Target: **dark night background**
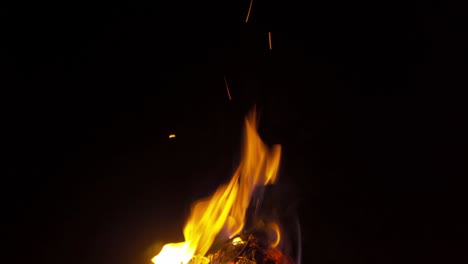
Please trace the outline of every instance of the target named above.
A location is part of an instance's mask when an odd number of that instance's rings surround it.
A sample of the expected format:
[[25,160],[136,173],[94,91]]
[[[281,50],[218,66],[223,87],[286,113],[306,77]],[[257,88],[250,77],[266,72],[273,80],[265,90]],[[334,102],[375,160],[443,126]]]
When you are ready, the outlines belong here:
[[[303,2],[254,0],[249,23],[244,22],[249,1],[75,1],[22,3],[1,7],[2,119],[2,150],[4,154],[2,178],[2,239],[7,245],[3,257],[13,263],[148,263],[160,243],[181,241],[181,231],[191,202],[210,193],[230,177],[238,163],[243,117],[255,102],[261,114],[260,134],[268,144],[280,143],[284,147],[279,184],[288,190],[286,199],[298,203],[303,237],[303,263],[466,263],[466,197],[467,151],[465,101],[458,91],[466,88],[467,31],[463,24],[465,7],[452,2],[400,2],[327,1]],[[233,100],[228,101],[223,78],[226,74]],[[267,31],[272,31],[273,51],[268,50]],[[170,132],[178,136],[173,140],[167,139]]]

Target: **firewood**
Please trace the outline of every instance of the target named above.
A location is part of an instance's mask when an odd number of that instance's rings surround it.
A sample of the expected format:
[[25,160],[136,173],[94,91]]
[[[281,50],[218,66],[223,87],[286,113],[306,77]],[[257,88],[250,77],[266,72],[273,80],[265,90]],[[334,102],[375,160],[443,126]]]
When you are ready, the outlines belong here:
[[293,264],[292,259],[284,255],[280,249],[276,247],[269,247],[263,236],[259,234],[244,234],[235,237],[226,242],[224,246],[213,254],[210,254],[206,257],[194,257],[188,264],[266,264]]

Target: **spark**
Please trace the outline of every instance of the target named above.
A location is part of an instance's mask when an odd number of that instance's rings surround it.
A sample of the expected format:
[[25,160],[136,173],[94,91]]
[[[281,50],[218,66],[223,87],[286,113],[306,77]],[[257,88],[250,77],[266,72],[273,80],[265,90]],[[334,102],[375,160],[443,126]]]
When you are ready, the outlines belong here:
[[247,23],[249,18],[253,2],[253,0],[250,0],[249,8],[248,11],[246,19],[245,23],[246,22]]
[[268,32],[269,42],[269,49],[272,50],[272,45],[271,36],[271,32]]
[[175,138],[177,136],[175,134],[171,134],[170,133],[169,138]]
[[230,92],[226,78],[226,76],[224,76],[224,80],[228,96],[229,100],[232,100],[230,93]]

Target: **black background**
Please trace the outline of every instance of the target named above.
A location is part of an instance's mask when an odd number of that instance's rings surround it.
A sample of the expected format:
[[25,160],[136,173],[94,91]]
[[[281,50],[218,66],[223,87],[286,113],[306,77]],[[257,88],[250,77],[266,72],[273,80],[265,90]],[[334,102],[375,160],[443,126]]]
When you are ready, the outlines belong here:
[[[81,1],[20,3],[2,7],[2,150],[5,156],[2,177],[2,240],[7,243],[5,259],[10,258],[16,263],[148,263],[161,243],[182,241],[182,227],[193,201],[209,194],[220,184],[228,180],[239,160],[243,117],[255,103],[261,115],[260,133],[268,144],[280,143],[284,147],[279,184],[290,193],[284,199],[298,203],[303,237],[303,263],[463,263],[467,226],[465,195],[467,150],[465,104],[461,91],[466,87],[467,32],[463,25],[463,6],[454,2],[409,2],[319,1],[311,2],[254,0],[249,23],[244,23],[249,1]],[[233,101],[228,101],[223,76],[229,83]],[[268,31],[272,32],[273,51],[268,49]],[[172,140],[167,139],[171,132],[178,136]]]

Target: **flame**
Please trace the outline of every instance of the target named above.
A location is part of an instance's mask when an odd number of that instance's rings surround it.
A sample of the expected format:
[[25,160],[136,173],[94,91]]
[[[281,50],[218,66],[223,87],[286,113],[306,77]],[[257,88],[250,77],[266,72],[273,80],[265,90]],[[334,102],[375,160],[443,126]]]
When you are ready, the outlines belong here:
[[279,226],[275,223],[273,222],[271,225],[271,229],[272,227],[274,234],[275,232],[275,239],[271,245],[272,248],[277,247],[279,243],[281,238],[281,234]]
[[[158,255],[151,260],[156,264],[186,264],[195,256],[205,256],[217,235],[221,233],[230,238],[242,231],[244,226],[246,209],[249,205],[254,187],[274,183],[276,179],[281,157],[281,145],[276,145],[270,149],[263,143],[257,131],[256,112],[252,111],[245,119],[245,129],[242,158],[240,164],[229,182],[219,187],[212,196],[196,202],[193,207],[183,230],[185,242],[166,244]],[[279,229],[277,239],[279,243]]]

